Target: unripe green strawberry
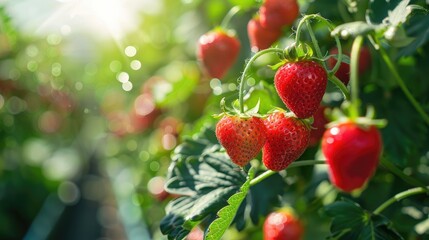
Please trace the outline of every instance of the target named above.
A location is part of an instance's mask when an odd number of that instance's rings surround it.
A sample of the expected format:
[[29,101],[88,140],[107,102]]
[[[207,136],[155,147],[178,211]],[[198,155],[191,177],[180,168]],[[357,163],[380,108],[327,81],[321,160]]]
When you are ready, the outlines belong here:
[[304,229],[300,221],[289,209],[283,209],[278,211],[270,213],[267,217],[264,223],[263,228],[264,236],[264,240],[301,240],[303,236]]
[[276,89],[280,97],[287,107],[299,118],[310,118],[318,109],[326,89],[327,83],[327,74],[324,68],[318,63],[314,61],[298,61],[296,62],[288,62],[279,68],[276,73],[274,81]]
[[340,189],[346,192],[350,192],[362,188],[369,179],[374,173],[378,165],[382,148],[382,142],[380,134],[378,130],[375,126],[368,126],[364,128],[353,122],[349,121],[333,126],[326,130],[322,140],[322,150],[327,160],[331,182]]
[[304,121],[292,116],[287,116],[282,112],[274,112],[264,121],[267,130],[267,140],[263,148],[263,164],[269,169],[275,171],[279,171],[284,169],[291,163],[300,157],[307,147],[309,142],[310,132],[310,127]]
[[266,128],[262,119],[255,117],[250,117],[246,118],[237,116],[232,116],[226,115],[216,124],[216,135],[219,141],[226,151],[234,163],[242,167],[246,165],[247,163],[258,155],[266,140]]

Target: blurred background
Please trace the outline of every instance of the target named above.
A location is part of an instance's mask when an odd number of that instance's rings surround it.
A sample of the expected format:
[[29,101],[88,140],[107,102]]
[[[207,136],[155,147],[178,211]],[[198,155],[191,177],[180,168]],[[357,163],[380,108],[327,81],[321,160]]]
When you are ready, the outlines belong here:
[[201,115],[207,98],[212,92],[208,79],[202,77],[195,56],[197,38],[221,20],[230,7],[225,1],[163,0],[2,0],[0,4],[0,239],[160,239],[158,227],[168,196],[163,189],[165,174],[169,164],[171,151],[179,142],[178,133],[192,129],[191,122]]

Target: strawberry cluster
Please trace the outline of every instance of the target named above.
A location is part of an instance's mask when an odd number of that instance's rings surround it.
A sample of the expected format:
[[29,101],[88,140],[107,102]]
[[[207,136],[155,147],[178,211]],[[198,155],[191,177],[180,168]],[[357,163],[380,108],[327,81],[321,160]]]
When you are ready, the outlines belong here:
[[296,0],[265,0],[259,10],[259,13],[249,21],[247,28],[251,47],[254,52],[268,48],[281,37],[283,28],[292,24],[299,15],[299,6]]
[[270,114],[263,120],[254,116],[236,116],[226,115],[219,121],[216,127],[216,134],[219,141],[226,150],[232,161],[239,166],[244,166],[251,160],[257,156],[262,148],[262,162],[269,169],[275,171],[279,171],[284,169],[294,161],[300,157],[309,144],[311,128],[305,119],[313,116],[319,108],[327,83],[327,74],[324,68],[318,63],[314,61],[304,60],[302,61],[288,62],[278,69],[274,80],[276,89],[280,97],[292,113],[286,113],[283,111],[275,111]]

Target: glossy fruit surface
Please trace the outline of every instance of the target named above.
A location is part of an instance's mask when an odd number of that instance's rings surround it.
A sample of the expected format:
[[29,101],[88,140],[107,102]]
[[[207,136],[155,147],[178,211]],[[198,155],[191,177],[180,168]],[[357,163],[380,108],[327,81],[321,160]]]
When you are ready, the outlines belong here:
[[226,73],[232,66],[235,62],[238,56],[240,49],[240,42],[236,37],[221,30],[216,30],[207,33],[200,37],[199,42],[197,48],[197,54],[199,59],[202,63],[209,76],[216,78],[223,78]]
[[246,165],[247,163],[258,155],[266,140],[266,129],[263,120],[257,117],[243,118],[236,116],[225,116],[216,124],[216,135],[219,141],[226,151],[234,163],[242,167]]
[[327,83],[327,74],[324,68],[318,63],[314,61],[299,61],[297,62],[289,62],[280,67],[277,71],[274,80],[276,90],[285,105],[299,118],[310,118],[318,109],[326,89]]
[[263,4],[260,8],[260,13],[261,23],[263,27],[270,29],[276,30],[280,30],[284,27],[292,24],[299,15],[299,6],[296,0],[265,0]]
[[281,210],[279,211],[270,213],[267,217],[264,223],[263,228],[264,236],[264,240],[301,240],[303,237],[304,229],[301,223],[290,211],[286,210]]
[[255,52],[265,49],[269,48],[271,45],[279,39],[282,33],[283,32],[279,29],[274,29],[265,28],[261,25],[260,20],[261,19],[257,17],[250,20],[247,26],[248,34],[252,51]]
[[308,145],[310,134],[310,128],[301,120],[291,116],[287,116],[282,112],[273,112],[268,118],[264,120],[267,131],[267,140],[263,148],[263,163],[269,170],[278,171],[285,169],[291,163],[300,157],[307,147]]
[[327,160],[331,182],[340,189],[346,192],[350,192],[354,190],[359,189],[367,182],[374,173],[378,165],[382,148],[382,141],[379,130],[373,126],[363,128],[352,122],[344,122],[330,128],[325,132],[322,141],[322,150]]

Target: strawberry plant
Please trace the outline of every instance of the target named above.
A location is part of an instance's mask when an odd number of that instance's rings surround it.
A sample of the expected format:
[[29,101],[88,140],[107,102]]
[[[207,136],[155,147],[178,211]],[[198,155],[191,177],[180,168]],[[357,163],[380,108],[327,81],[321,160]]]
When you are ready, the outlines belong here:
[[429,83],[426,71],[429,64],[429,4],[423,0],[280,0],[92,1],[88,4],[60,1],[50,4],[42,0],[39,7],[29,1],[3,1],[0,8],[0,239],[180,239],[249,240],[272,239],[392,239],[429,240]]
[[[260,220],[265,218],[263,226],[264,239],[316,239],[326,238],[333,239],[400,239],[417,235],[395,229],[398,225],[393,213],[381,214],[393,203],[416,194],[427,194],[429,191],[422,177],[404,173],[399,162],[391,154],[394,139],[385,139],[392,133],[391,118],[372,96],[387,89],[373,79],[387,72],[397,82],[402,100],[419,120],[419,126],[426,129],[429,123],[427,109],[413,95],[395,67],[393,57],[386,52],[399,47],[409,55],[420,49],[422,45],[407,46],[415,40],[407,37],[405,29],[412,13],[423,14],[427,11],[420,5],[412,5],[407,0],[396,4],[372,2],[365,5],[361,2],[339,3],[340,10],[356,21],[340,22],[311,12],[320,10],[321,4],[307,3],[302,17],[298,19],[291,35],[286,34],[297,15],[295,1],[263,1],[256,16],[249,20],[247,29],[253,53],[246,62],[238,81],[238,88],[227,90],[213,100],[222,98],[221,106],[231,105],[235,113],[219,120],[201,119],[205,127],[192,138],[187,138],[173,153],[166,186],[168,192],[184,195],[168,203],[166,216],[161,223],[161,231],[171,239],[182,239],[197,226],[204,230],[204,239],[238,238],[255,235],[262,226]],[[242,8],[227,15],[229,22],[234,14],[253,11],[246,4],[236,3]],[[274,213],[276,207],[296,207],[295,214]],[[326,225],[312,230],[312,218],[322,213],[320,217]],[[371,193],[379,189],[384,191],[376,201]],[[294,219],[299,215],[308,220],[303,224]],[[376,14],[376,9],[381,6],[389,11]],[[394,188],[392,180],[401,182],[401,188]],[[260,188],[267,184],[274,186],[272,190]],[[360,20],[366,8],[366,21]],[[427,144],[421,143],[417,148],[423,150]],[[230,232],[230,226],[235,226],[236,233]],[[249,109],[257,100],[257,108]],[[269,47],[279,39],[278,46]],[[264,76],[260,71],[272,71]],[[422,204],[428,200],[419,199]],[[386,104],[393,100],[385,99]]]

